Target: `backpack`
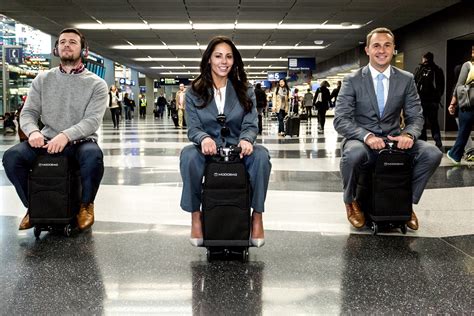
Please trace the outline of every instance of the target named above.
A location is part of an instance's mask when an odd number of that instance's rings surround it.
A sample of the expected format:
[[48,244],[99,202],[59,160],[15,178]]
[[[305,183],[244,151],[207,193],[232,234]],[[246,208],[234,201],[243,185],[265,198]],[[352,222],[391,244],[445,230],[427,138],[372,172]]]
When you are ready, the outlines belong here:
[[418,93],[421,99],[431,99],[437,97],[437,93],[435,85],[435,69],[430,66],[422,65],[417,73],[415,78],[417,87]]

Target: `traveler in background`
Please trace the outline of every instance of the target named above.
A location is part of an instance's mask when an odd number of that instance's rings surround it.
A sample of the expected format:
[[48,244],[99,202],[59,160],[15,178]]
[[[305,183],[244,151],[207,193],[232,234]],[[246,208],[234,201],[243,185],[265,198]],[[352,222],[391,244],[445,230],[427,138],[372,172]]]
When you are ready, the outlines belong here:
[[322,81],[320,87],[316,91],[313,101],[313,105],[316,109],[318,114],[318,133],[324,133],[324,129],[326,117],[326,113],[329,108],[330,102],[330,93],[329,89],[330,85],[327,80]]
[[[77,218],[78,229],[84,230],[94,224],[94,200],[104,172],[103,154],[96,142],[98,137],[96,133],[101,123],[108,104],[108,89],[105,81],[85,68],[82,59],[89,51],[84,37],[78,30],[69,28],[61,31],[54,51],[55,55],[60,57],[60,66],[45,72],[40,72],[33,81],[24,106],[20,115],[21,128],[28,137],[28,142],[19,143],[6,151],[3,157],[3,163],[6,175],[12,183],[24,206],[28,209],[28,173],[39,154],[57,154],[73,157],[79,162],[82,186],[82,194],[80,208]],[[19,230],[31,228],[28,211],[20,225]],[[40,131],[38,124],[40,115],[44,126]],[[84,139],[92,140],[75,144],[71,142]]]
[[424,123],[419,139],[427,141],[427,123],[429,122],[431,126],[431,133],[437,147],[442,151],[442,143],[440,129],[438,122],[438,108],[440,104],[441,98],[444,92],[445,84],[443,70],[434,63],[434,55],[430,52],[428,52],[422,56],[422,62],[415,71],[415,81],[422,108],[423,109]]
[[[375,161],[378,151],[385,148],[384,138],[397,142],[397,147],[405,151],[413,157],[412,186],[412,203],[417,204],[429,179],[439,165],[443,154],[433,145],[418,139],[423,125],[423,116],[420,101],[417,93],[413,75],[390,65],[394,52],[395,47],[393,34],[388,28],[378,28],[371,31],[367,36],[365,51],[369,58],[369,64],[346,77],[343,82],[339,93],[335,110],[334,126],[337,132],[344,137],[340,164],[344,192],[343,197],[349,222],[356,228],[364,227],[365,221],[364,214],[355,198],[356,192],[357,176],[361,167],[372,165]],[[411,217],[407,223],[408,227],[414,230],[418,229],[418,219],[413,211]],[[405,128],[401,131],[399,119],[402,109],[405,117]]]
[[176,94],[176,105],[178,112],[178,124],[179,128],[183,128],[184,126],[185,105],[185,88],[184,84],[181,83],[179,86],[179,90]]
[[132,101],[129,97],[129,93],[125,93],[123,101],[124,102],[125,112],[125,119],[127,120],[131,120],[132,118],[133,105]]
[[140,118],[146,118],[146,113],[147,101],[145,97],[145,95],[140,95],[139,100],[139,112]]
[[120,118],[119,117],[121,104],[120,106],[119,95],[117,89],[115,85],[110,86],[109,97],[109,110],[110,108],[114,129],[119,127],[119,122]]
[[[464,153],[465,147],[469,139],[474,122],[474,106],[472,103],[469,110],[458,110],[459,128],[458,134],[454,146],[447,152],[447,156],[455,165],[459,164]],[[454,115],[458,107],[458,99],[456,93],[458,87],[465,84],[473,84],[474,78],[474,45],[471,52],[471,60],[464,63],[461,69],[448,110],[451,115]],[[467,160],[474,159],[470,155]]]
[[[157,103],[158,117],[163,118],[166,106],[168,105],[168,103],[165,97],[163,92],[161,92],[159,98],[158,96]],[[170,111],[168,108],[168,116],[170,115]]]
[[300,114],[299,113],[299,89],[295,88],[293,92],[293,95],[291,100],[292,104],[292,112],[296,115]]
[[[206,164],[206,156],[216,155],[218,146],[238,145],[242,151],[240,155],[248,172],[252,189],[251,206],[253,210],[252,216],[251,237],[252,244],[256,246],[262,246],[264,242],[264,233],[262,216],[271,169],[270,157],[267,149],[260,145],[255,144],[258,130],[256,103],[254,92],[248,82],[241,56],[234,44],[229,38],[220,36],[212,39],[204,52],[200,66],[201,74],[192,82],[192,86],[186,94],[186,111],[188,126],[188,139],[194,143],[183,148],[180,158],[180,169],[183,182],[183,189],[181,199],[181,206],[184,211],[191,212],[192,217],[191,238],[191,243],[196,246],[202,245],[203,241],[201,211],[201,203],[202,181]],[[226,116],[224,126],[216,119],[219,114]],[[221,133],[226,126],[230,136],[225,137]]]
[[312,116],[313,96],[312,92],[311,94],[311,89],[308,89],[306,94],[304,95],[303,100],[303,104],[305,108],[305,111],[307,115],[308,119],[308,121],[310,121]]
[[330,96],[330,107],[334,107],[341,87],[342,82],[341,81],[337,81],[337,85],[336,88],[333,89]]
[[277,113],[278,123],[278,135],[283,136],[285,135],[284,128],[284,119],[289,111],[289,88],[285,79],[280,79],[276,89],[275,90],[273,95],[272,106],[272,112]]
[[265,109],[267,106],[267,97],[265,92],[261,87],[261,83],[257,83],[254,92],[255,92],[256,100],[256,105],[258,113],[258,134],[262,136],[263,126],[262,122],[263,120],[263,113]]

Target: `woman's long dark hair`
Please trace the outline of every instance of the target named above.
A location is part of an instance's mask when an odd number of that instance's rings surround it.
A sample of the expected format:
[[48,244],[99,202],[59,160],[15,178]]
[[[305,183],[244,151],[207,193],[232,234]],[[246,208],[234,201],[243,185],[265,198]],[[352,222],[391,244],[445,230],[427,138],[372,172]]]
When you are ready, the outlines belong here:
[[228,37],[218,36],[212,39],[208,45],[202,57],[200,68],[201,74],[192,82],[192,90],[203,100],[203,104],[199,105],[198,108],[203,108],[207,106],[214,96],[209,93],[209,90],[213,88],[213,83],[211,71],[211,66],[209,62],[213,51],[218,44],[225,43],[231,47],[234,61],[228,76],[228,78],[231,82],[241,105],[244,109],[245,112],[250,112],[253,106],[252,101],[248,98],[247,93],[248,84],[243,62],[240,54],[233,42]]
[[289,87],[286,80],[284,79],[280,79],[277,84],[276,93],[277,96],[279,92],[280,87],[281,88],[279,83],[280,81],[284,81],[284,85],[283,88],[286,88],[286,93],[288,97],[289,95]]

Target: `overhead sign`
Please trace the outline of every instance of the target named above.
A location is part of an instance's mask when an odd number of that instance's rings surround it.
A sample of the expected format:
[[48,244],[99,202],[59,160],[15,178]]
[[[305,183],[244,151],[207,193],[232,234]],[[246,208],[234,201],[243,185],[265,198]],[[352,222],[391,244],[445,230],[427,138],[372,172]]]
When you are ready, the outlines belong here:
[[272,72],[268,71],[267,74],[268,81],[279,81],[281,79],[285,79],[287,75],[287,72]]
[[314,57],[288,57],[288,69],[291,70],[316,70],[316,62]]
[[166,78],[160,78],[159,85],[177,85],[181,84],[181,83],[185,85],[189,85],[190,82],[189,79],[185,78],[168,78],[164,77]]

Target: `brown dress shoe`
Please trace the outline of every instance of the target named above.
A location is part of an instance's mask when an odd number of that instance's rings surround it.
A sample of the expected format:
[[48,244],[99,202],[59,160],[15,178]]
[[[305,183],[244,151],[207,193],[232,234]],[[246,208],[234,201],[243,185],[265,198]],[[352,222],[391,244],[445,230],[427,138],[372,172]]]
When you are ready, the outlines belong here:
[[19,230],[24,230],[29,229],[33,227],[30,222],[29,215],[29,213],[27,213],[22,220],[19,226]]
[[418,220],[414,211],[412,211],[411,217],[409,221],[406,223],[409,228],[413,230],[418,230],[419,227]]
[[345,204],[346,207],[347,217],[350,223],[356,228],[360,228],[364,226],[365,224],[365,217],[358,204],[355,200],[350,204]]
[[78,227],[80,230],[84,230],[92,226],[94,222],[94,204],[92,203],[81,203],[80,209],[78,214],[77,217],[77,221]]

